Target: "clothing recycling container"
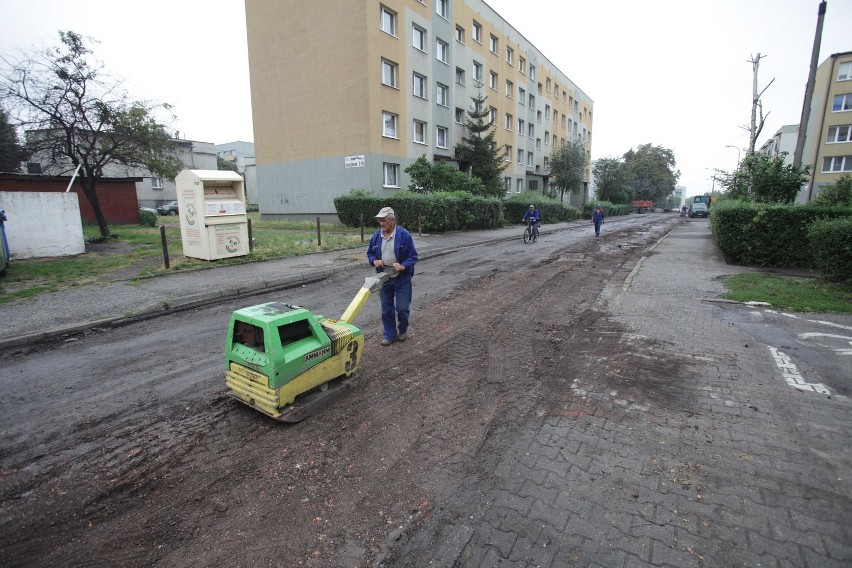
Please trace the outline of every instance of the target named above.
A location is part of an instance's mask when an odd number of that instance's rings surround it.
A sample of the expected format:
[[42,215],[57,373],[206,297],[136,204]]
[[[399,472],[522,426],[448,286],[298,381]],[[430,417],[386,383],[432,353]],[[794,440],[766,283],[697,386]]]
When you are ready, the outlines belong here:
[[234,171],[202,170],[184,170],[175,178],[184,256],[210,260],[247,255],[249,251],[248,242],[248,224],[245,205],[245,194],[243,178]]

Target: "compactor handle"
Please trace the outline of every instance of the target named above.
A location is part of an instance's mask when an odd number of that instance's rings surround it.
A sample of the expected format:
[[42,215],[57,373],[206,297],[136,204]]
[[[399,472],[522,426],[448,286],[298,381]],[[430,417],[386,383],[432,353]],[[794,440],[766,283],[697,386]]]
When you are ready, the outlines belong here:
[[339,320],[345,323],[352,324],[355,318],[372,293],[377,292],[389,278],[388,274],[384,273],[379,273],[374,276],[366,277],[364,284],[343,314]]

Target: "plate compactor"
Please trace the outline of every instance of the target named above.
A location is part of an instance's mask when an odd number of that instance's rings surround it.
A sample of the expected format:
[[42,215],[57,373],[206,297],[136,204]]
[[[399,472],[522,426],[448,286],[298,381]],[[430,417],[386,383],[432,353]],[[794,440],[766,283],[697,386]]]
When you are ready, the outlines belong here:
[[244,308],[232,313],[226,344],[226,383],[229,395],[279,421],[298,422],[308,417],[332,398],[357,384],[357,371],[364,343],[363,332],[352,323],[371,294],[379,290],[389,277],[383,273],[368,278],[338,321],[314,314],[302,307],[280,302],[272,302]]

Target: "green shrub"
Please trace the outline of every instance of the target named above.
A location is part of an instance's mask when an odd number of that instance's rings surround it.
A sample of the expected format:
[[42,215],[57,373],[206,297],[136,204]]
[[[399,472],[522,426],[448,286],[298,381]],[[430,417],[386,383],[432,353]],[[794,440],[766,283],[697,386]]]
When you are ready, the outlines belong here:
[[411,231],[425,231],[440,232],[456,230],[487,229],[500,227],[503,223],[503,207],[501,201],[495,198],[478,197],[466,192],[438,192],[431,194],[419,194],[408,191],[401,191],[389,196],[379,196],[361,191],[356,191],[333,199],[340,221],[347,226],[358,227],[363,219],[365,226],[375,226],[374,215],[383,207],[388,206],[394,209],[398,223]]
[[843,218],[825,219],[817,219],[808,227],[808,241],[814,263],[826,279],[841,282],[852,282],[852,216]]
[[814,205],[790,205],[768,204],[726,199],[720,199],[711,207],[710,224],[715,243],[728,263],[756,266],[787,267],[799,267],[810,268],[816,266],[808,245],[808,229],[816,219],[849,217],[852,213],[849,208]]
[[613,204],[607,201],[601,201],[593,200],[583,205],[582,218],[587,219],[591,219],[593,212],[597,205],[601,206],[606,217],[614,216],[625,215],[632,213],[633,209],[630,204]]
[[152,212],[139,209],[139,224],[143,226],[154,227],[157,222],[157,215]]
[[579,211],[573,207],[563,205],[559,200],[547,197],[535,192],[526,192],[518,194],[514,194],[503,201],[506,219],[511,223],[520,222],[531,203],[540,211],[542,223],[553,223],[574,220],[579,218]]

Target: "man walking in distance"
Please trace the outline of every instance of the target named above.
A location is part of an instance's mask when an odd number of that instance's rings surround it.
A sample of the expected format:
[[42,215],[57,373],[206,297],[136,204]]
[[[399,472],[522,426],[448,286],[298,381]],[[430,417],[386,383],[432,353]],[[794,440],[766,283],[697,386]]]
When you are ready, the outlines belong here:
[[603,222],[605,215],[600,205],[597,205],[593,214],[592,219],[592,223],[594,224],[596,236],[600,236],[600,227]]
[[371,238],[367,251],[368,262],[375,267],[377,272],[385,272],[390,277],[380,290],[383,335],[382,346],[387,346],[396,341],[406,341],[409,324],[410,305],[412,296],[412,280],[418,256],[411,234],[404,228],[396,225],[394,209],[384,206],[375,217],[381,226]]

